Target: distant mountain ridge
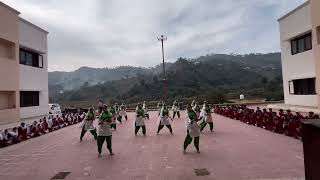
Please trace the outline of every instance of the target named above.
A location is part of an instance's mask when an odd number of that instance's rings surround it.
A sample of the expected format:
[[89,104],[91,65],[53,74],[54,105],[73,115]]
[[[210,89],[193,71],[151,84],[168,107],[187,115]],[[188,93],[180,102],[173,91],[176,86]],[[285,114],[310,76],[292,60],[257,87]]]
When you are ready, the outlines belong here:
[[[268,82],[273,82],[275,86],[272,85],[274,91],[281,93],[282,80],[281,57],[281,53],[269,53],[267,54],[256,54],[238,55],[216,54],[201,56],[193,59],[179,58],[175,63],[166,63],[167,77],[170,84],[170,92],[169,96],[179,96],[184,97],[197,96],[201,91],[223,89],[228,95],[233,96],[232,93],[239,93],[245,91],[254,96],[259,96],[259,92],[265,94],[266,86]],[[132,102],[147,99],[157,98],[161,97],[161,89],[159,81],[162,77],[162,65],[161,64],[150,68],[141,67],[123,66],[112,68],[96,68],[84,67],[72,72],[49,72],[50,98],[56,101],[61,101],[66,100],[70,101],[75,100],[85,100],[99,98],[111,98],[119,100],[127,99],[131,99]],[[91,91],[89,94],[84,91]]]

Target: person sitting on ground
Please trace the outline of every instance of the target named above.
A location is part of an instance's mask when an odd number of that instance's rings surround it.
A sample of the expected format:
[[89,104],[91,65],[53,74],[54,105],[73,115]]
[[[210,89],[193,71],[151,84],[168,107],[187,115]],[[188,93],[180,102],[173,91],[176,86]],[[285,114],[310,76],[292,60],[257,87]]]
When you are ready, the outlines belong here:
[[17,134],[13,133],[15,132],[10,133],[12,132],[8,130],[10,129],[5,129],[3,133],[2,132],[3,140],[3,144],[6,146],[11,145],[17,143],[16,138],[17,138]]
[[280,117],[284,117],[285,115],[285,114],[283,110],[284,109],[280,109],[279,111],[279,115]]
[[37,130],[36,125],[30,125],[30,137],[33,137],[31,138],[36,137],[40,136],[40,134]]
[[288,135],[293,137],[297,139],[300,139],[301,135],[301,121],[303,118],[303,116],[298,112],[296,112],[296,115],[292,118],[288,124]]
[[29,138],[31,138],[31,124],[26,124],[27,132],[28,139]]
[[86,113],[84,112],[80,114],[76,114],[72,119],[73,123],[75,124],[83,121],[84,119],[85,121],[85,116],[82,116],[82,114]]
[[20,127],[18,129],[18,137],[22,140],[27,140],[29,138],[27,134],[27,128],[24,122],[21,122]]
[[253,109],[250,109],[249,112],[250,115],[248,119],[247,118],[247,123],[250,125],[255,125],[256,121],[256,114],[255,114]]
[[85,116],[82,116],[82,114],[76,114],[74,118],[73,117],[74,124],[81,122],[85,120]]
[[266,117],[265,115],[264,124],[264,128],[270,131],[274,130],[273,129],[273,116],[270,116],[269,113]]
[[289,130],[290,132],[289,128],[289,124],[293,119],[293,113],[292,115],[291,110],[287,110],[287,111],[284,115],[284,121],[283,125],[284,133],[285,135],[289,135]]
[[[64,123],[66,127],[67,126],[74,124],[73,123],[75,118],[71,117],[67,117],[69,118],[66,118],[64,122],[66,123]],[[63,118],[62,117],[62,119],[63,119]]]
[[46,133],[42,126],[42,120],[40,120],[40,121],[36,126],[36,128],[40,135],[42,135]]
[[[69,116],[69,118],[66,119],[73,124],[75,124],[79,122],[81,122],[80,117],[78,113],[75,113],[77,114],[73,114],[72,116]],[[87,112],[83,112],[81,113],[85,113]]]
[[294,115],[292,114],[291,110],[287,110],[286,114],[285,115],[288,120],[291,120],[292,119]]
[[311,110],[306,118],[307,119],[314,119],[315,117],[313,116],[315,116],[314,112],[311,112]]
[[0,148],[7,146],[5,145],[5,141],[2,134],[4,133],[0,130]]
[[18,136],[18,129],[19,128],[15,127],[13,129],[8,131],[8,140],[12,142],[12,144],[15,144],[21,142],[21,141]]
[[55,117],[53,118],[54,126],[55,130],[60,129],[59,120]]
[[300,112],[296,112],[296,114],[294,118],[299,119],[304,119],[304,115],[303,117]]
[[271,131],[276,132],[277,127],[279,124],[279,120],[276,112],[273,112],[272,115],[272,127]]
[[49,129],[47,121],[45,116],[43,119],[42,126],[43,129],[46,133],[49,132]]
[[40,136],[40,133],[38,132],[37,125],[38,123],[39,122],[35,121],[32,123],[32,127],[30,126],[31,133],[35,133],[35,131],[37,135],[38,133]]
[[256,113],[260,113],[259,114],[263,112],[259,109],[261,108],[259,107],[256,108]]
[[8,141],[7,138],[7,134],[6,136],[7,132],[5,132],[6,130],[3,131],[0,131],[0,147],[5,147],[11,145]]
[[62,118],[58,116],[56,117],[58,120],[58,124],[59,128],[61,128],[65,127],[66,123],[65,125],[65,120]]
[[264,118],[262,112],[261,113],[259,112],[257,113],[257,117],[256,124],[254,124],[258,127],[263,127],[263,122]]
[[53,122],[51,117],[49,117],[47,121],[48,127],[49,132],[52,132],[54,130],[53,127]]

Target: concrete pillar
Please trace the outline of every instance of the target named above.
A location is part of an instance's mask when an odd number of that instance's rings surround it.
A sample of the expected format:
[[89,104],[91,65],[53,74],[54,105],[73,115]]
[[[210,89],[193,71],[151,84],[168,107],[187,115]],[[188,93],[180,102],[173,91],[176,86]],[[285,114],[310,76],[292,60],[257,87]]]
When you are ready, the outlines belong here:
[[320,166],[320,155],[319,157],[320,146],[319,142],[320,138],[320,119],[314,119],[310,120],[307,120],[303,121],[302,129],[303,135],[303,144],[304,154],[305,174],[305,179],[308,180],[319,180],[320,178],[319,168]]
[[312,27],[313,51],[315,63],[316,75],[316,85],[318,104],[319,104],[318,107],[320,110],[320,1],[318,0],[310,0],[311,10],[311,17]]

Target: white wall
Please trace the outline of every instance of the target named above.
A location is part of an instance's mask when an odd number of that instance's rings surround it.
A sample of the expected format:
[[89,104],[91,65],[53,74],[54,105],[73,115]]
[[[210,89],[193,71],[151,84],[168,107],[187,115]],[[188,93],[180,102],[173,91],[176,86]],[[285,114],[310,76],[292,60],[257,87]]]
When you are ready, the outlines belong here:
[[311,31],[312,27],[311,22],[311,18],[310,14],[311,12],[310,8],[310,4],[306,4],[288,16],[284,18],[279,21],[280,25],[281,54],[282,62],[283,82],[285,103],[291,105],[311,106],[316,107],[318,106],[317,99],[317,95],[293,95],[289,94],[289,81],[292,80],[297,79],[312,78],[316,77],[315,72],[315,64],[313,56],[313,50],[306,51],[295,55],[291,55],[291,47],[290,40],[295,37],[304,33]]
[[43,56],[43,68],[31,67],[33,66],[20,65],[20,91],[40,91],[40,105],[36,107],[22,107],[20,110],[20,116],[22,119],[32,117],[44,115],[48,114],[48,104],[49,100],[48,95],[48,74],[47,51],[47,33],[31,24],[21,19],[20,20],[20,46],[34,50],[40,52]]

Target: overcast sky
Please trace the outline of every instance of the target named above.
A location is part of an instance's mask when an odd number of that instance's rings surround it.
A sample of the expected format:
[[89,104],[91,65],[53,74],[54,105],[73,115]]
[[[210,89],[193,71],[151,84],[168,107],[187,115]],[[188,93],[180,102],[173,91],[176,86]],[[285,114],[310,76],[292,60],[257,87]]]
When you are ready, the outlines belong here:
[[22,17],[40,26],[49,31],[48,43],[49,47],[49,71],[61,70],[66,71],[72,71],[82,66],[99,67],[112,67],[120,65],[147,66],[153,66],[161,62],[161,44],[157,40],[157,35],[164,34],[169,38],[165,43],[165,55],[166,61],[174,61],[179,57],[190,58],[212,53],[236,53],[240,54],[251,53],[264,53],[280,51],[279,45],[278,18],[299,5],[306,0],[2,0],[7,4],[21,12]]

